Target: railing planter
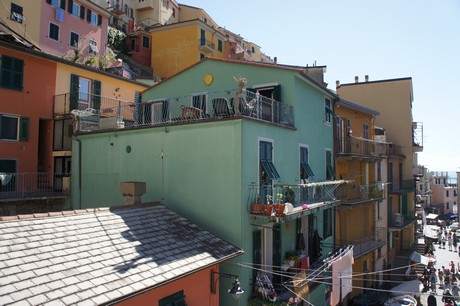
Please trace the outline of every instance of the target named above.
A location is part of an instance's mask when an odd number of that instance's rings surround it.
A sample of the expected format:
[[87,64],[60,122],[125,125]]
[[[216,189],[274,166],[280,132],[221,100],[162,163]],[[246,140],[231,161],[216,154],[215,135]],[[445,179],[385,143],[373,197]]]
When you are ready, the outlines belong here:
[[263,214],[267,216],[271,216],[273,211],[273,205],[271,204],[264,204],[263,207]]
[[258,195],[256,196],[256,200],[255,202],[251,204],[251,213],[254,214],[262,214],[263,212],[263,205],[264,204],[260,203],[260,196]]

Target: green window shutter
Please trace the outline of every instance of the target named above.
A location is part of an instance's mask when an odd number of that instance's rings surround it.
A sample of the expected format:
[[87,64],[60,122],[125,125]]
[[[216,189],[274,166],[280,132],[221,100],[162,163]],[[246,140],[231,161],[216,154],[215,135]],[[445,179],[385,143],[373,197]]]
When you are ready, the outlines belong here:
[[93,108],[99,110],[101,105],[101,81],[95,80],[93,82]]
[[78,108],[78,104],[79,80],[79,76],[77,75],[71,74],[70,87],[70,106],[69,113],[72,109],[73,110]]
[[18,59],[3,55],[1,61],[1,66],[0,85],[1,87],[18,90],[23,90],[23,80],[24,62],[22,59]]
[[68,0],[68,11],[71,15],[72,14],[73,8],[73,0]]
[[84,19],[85,17],[85,7],[81,6],[80,7],[80,19]]
[[273,94],[273,99],[277,101],[281,102],[281,85],[278,85],[274,87]]
[[21,118],[20,119],[19,141],[28,141],[29,139],[29,118],[23,117]]

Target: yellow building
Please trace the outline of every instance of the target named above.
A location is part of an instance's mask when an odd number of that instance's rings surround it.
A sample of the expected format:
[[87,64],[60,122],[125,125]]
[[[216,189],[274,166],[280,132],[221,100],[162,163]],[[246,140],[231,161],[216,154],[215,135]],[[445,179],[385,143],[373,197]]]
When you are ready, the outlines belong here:
[[166,78],[198,62],[206,57],[220,58],[224,58],[224,46],[225,36],[210,25],[199,19],[195,19],[176,23],[150,29],[152,40],[152,65],[155,77]]
[[341,97],[378,111],[380,115],[375,121],[376,125],[385,128],[386,141],[392,144],[388,149],[387,156],[388,192],[389,260],[391,261],[402,251],[410,249],[415,241],[416,220],[415,215],[415,194],[414,165],[417,161],[416,154],[423,149],[423,129],[421,123],[413,122],[412,113],[413,94],[411,77],[405,78],[371,81],[370,82],[367,75],[364,82],[360,82],[357,76],[354,83],[342,84],[337,83],[337,92]]
[[336,124],[335,142],[336,176],[349,182],[339,188],[339,195],[342,201],[340,206],[336,208],[335,244],[339,247],[345,247],[349,245],[354,245],[354,255],[353,274],[360,275],[353,278],[353,286],[352,297],[363,291],[359,288],[374,286],[374,279],[378,279],[382,276],[376,273],[369,277],[369,272],[382,271],[386,264],[385,260],[380,260],[386,255],[386,235],[387,229],[377,222],[380,217],[380,204],[385,198],[385,186],[381,173],[381,162],[384,158],[385,146],[374,141],[374,123],[378,113],[373,110],[342,99],[335,104]]
[[40,36],[40,29],[41,13],[42,1],[18,0],[10,1],[12,0],[0,0],[0,10],[2,13],[2,19],[10,29],[23,37],[30,42],[36,44],[34,45],[39,46]]

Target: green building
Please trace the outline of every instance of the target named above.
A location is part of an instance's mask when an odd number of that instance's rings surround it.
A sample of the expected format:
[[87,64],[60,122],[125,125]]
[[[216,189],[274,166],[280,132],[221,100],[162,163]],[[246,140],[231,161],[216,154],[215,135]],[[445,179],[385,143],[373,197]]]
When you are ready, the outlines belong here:
[[[279,299],[289,295],[289,288],[315,305],[327,304],[329,289],[324,283],[309,280],[292,287],[294,275],[312,278],[310,271],[321,271],[322,258],[334,249],[334,207],[341,202],[334,197],[334,189],[343,182],[335,180],[333,153],[333,104],[338,97],[326,88],[322,80],[322,67],[299,67],[213,59],[206,59],[141,93],[141,99],[122,109],[113,110],[123,119],[123,124],[112,127],[94,125],[90,132],[78,132],[73,139],[72,200],[73,208],[123,205],[124,200],[119,188],[120,182],[131,181],[146,182],[146,191],[142,198],[143,202],[160,200],[169,208],[244,250],[244,254],[221,265],[221,272],[237,275],[245,293],[238,301],[239,305],[247,305],[249,297],[257,295],[267,298],[272,287],[260,286],[269,279]],[[221,280],[220,305],[235,305],[235,301],[226,293],[227,289]],[[296,253],[298,262],[291,268],[287,263],[287,253]],[[111,112],[101,110],[99,120],[108,121],[102,116]],[[275,212],[275,206],[266,203],[284,203]],[[262,208],[252,208],[254,202],[263,203]]]

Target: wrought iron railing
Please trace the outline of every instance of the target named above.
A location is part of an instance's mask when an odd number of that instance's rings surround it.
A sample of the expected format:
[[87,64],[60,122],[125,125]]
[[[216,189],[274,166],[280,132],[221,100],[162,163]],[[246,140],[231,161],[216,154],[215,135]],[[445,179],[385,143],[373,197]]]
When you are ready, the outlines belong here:
[[340,137],[336,138],[335,145],[335,154],[351,155],[374,156],[382,156],[397,155],[401,155],[401,147],[392,143],[378,141],[367,139],[361,137],[349,136],[344,137]]
[[155,99],[138,103],[86,94],[82,98],[80,93],[77,104],[73,99],[75,95],[67,94],[55,96],[54,111],[55,117],[71,112],[76,108],[75,114],[78,119],[79,132],[84,132],[112,128],[119,128],[135,126],[160,125],[224,119],[244,117],[288,127],[294,127],[294,107],[247,90],[238,95],[235,89],[224,91],[210,92],[170,98]]
[[398,181],[396,180],[390,181],[389,188],[389,192],[398,193],[404,193],[411,192],[415,191],[415,180],[413,179],[410,179],[406,180]]
[[343,204],[347,204],[362,203],[363,201],[374,200],[381,200],[386,198],[386,193],[387,191],[386,184],[382,182],[376,182],[378,183],[358,185],[353,183],[349,184],[344,184],[337,188],[336,193],[337,198],[341,200]]
[[64,196],[70,194],[70,174],[68,173],[63,174],[43,173],[0,173],[0,199],[9,198],[45,197],[48,196]]
[[205,49],[211,51],[215,50],[215,45],[212,41],[205,39],[198,39],[200,48]]
[[414,210],[409,212],[405,213],[397,213],[391,214],[390,213],[388,222],[391,227],[403,227],[415,221],[415,214]]
[[387,240],[387,228],[376,228],[372,233],[353,239],[336,239],[335,244],[336,242],[336,247],[345,247],[349,245],[353,245],[354,246],[353,250],[353,254],[355,258],[360,256],[381,246],[385,244]]

